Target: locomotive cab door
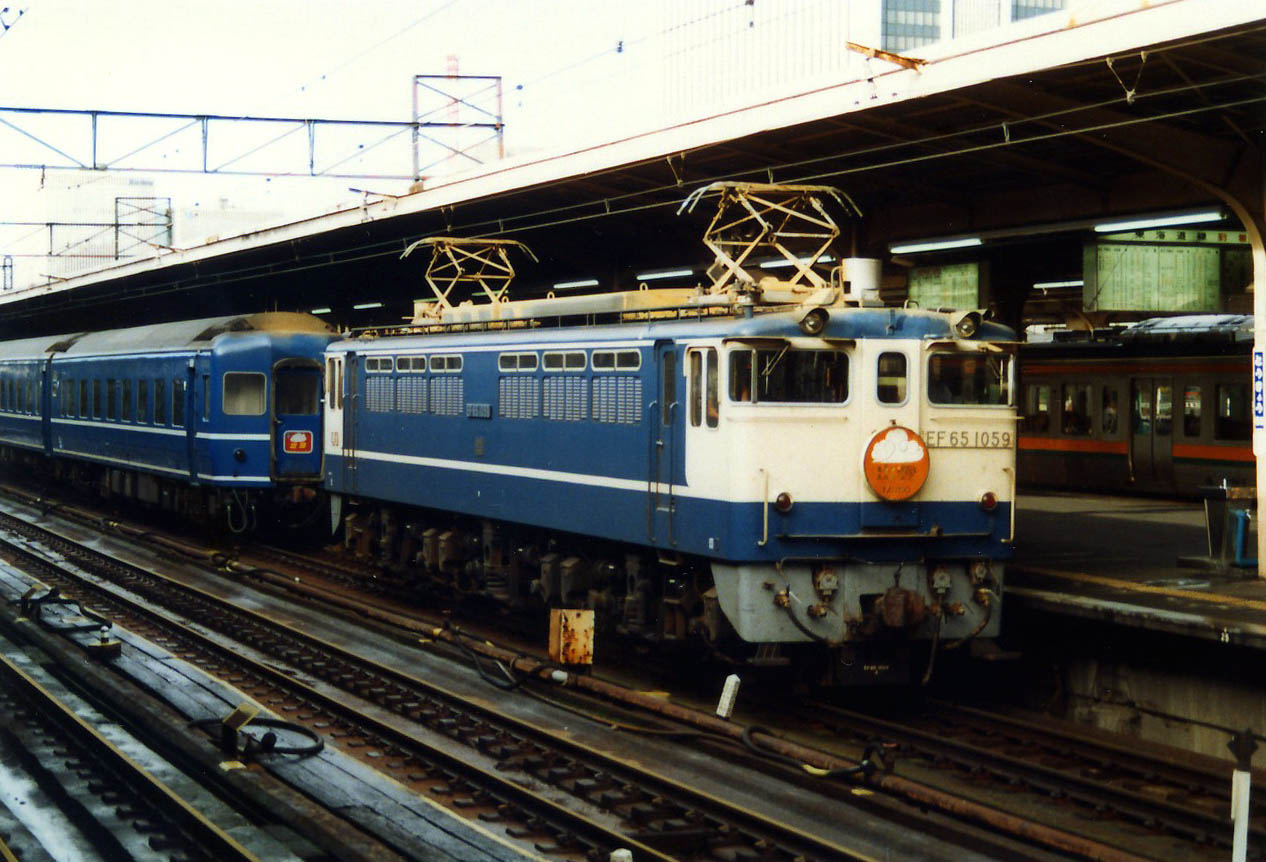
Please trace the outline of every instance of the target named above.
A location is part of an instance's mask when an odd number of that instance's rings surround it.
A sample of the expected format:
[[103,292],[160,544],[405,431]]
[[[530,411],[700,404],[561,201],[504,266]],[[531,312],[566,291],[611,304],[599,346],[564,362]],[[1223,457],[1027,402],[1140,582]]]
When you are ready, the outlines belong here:
[[311,479],[320,476],[322,453],[319,437],[321,424],[320,418],[321,365],[310,361],[292,359],[279,362],[273,368],[272,436],[273,466],[273,478],[277,480]]
[[1146,488],[1170,488],[1173,483],[1172,444],[1173,426],[1173,387],[1171,378],[1131,378],[1131,426],[1129,451],[1131,476],[1136,486]]
[[671,342],[662,341],[655,343],[654,352],[657,375],[657,398],[648,405],[649,433],[649,462],[647,516],[648,541],[660,547],[672,547],[676,543],[673,530],[673,521],[676,505],[673,487],[674,470],[681,450],[680,395],[681,382],[675,345]]

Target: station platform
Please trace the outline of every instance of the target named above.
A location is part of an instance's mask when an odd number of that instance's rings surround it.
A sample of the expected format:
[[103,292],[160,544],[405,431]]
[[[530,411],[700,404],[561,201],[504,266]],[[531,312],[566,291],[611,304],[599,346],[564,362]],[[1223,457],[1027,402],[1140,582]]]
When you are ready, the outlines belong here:
[[1256,569],[1210,560],[1204,503],[1153,498],[1094,495],[1021,490],[1017,505],[1015,558],[1008,567],[1005,592],[1009,601],[1040,611],[1266,649],[1266,580],[1258,579]]

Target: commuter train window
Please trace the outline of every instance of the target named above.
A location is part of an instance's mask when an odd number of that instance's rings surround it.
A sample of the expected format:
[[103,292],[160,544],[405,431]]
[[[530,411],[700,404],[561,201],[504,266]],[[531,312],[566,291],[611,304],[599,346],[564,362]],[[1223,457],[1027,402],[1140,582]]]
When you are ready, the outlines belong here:
[[1119,396],[1117,388],[1113,386],[1104,386],[1101,395],[1101,418],[1100,422],[1101,432],[1105,435],[1116,435],[1119,427]]
[[100,419],[103,415],[103,391],[102,382],[99,378],[92,381],[93,390],[92,401],[92,412],[93,418]]
[[928,364],[928,400],[935,404],[1005,405],[1010,403],[1010,384],[1011,358],[1007,355],[959,352],[932,354]]
[[1051,424],[1051,387],[1047,385],[1030,385],[1026,387],[1025,410],[1023,420],[1023,426],[1025,431],[1037,433],[1049,433]]
[[882,404],[900,404],[906,402],[907,382],[907,358],[904,354],[895,352],[881,353],[878,359],[876,385],[876,397]]
[[149,406],[148,379],[141,378],[137,382],[136,421],[149,424],[151,421]]
[[185,383],[183,379],[176,378],[172,380],[172,407],[171,414],[173,427],[185,427]]
[[266,411],[266,378],[264,374],[256,372],[226,372],[223,377],[223,412],[227,415],[239,415],[254,416],[263,415]]
[[824,350],[795,350],[786,346],[779,348],[731,351],[730,359],[730,390],[732,400],[777,403],[843,403],[848,398],[848,356],[843,352]]
[[585,351],[555,351],[543,353],[543,368],[547,371],[583,371],[587,366]]
[[319,369],[311,368],[282,368],[275,374],[275,412],[280,415],[314,415],[318,412],[321,378]]
[[1062,430],[1065,435],[1076,436],[1088,436],[1092,429],[1091,406],[1091,386],[1087,384],[1063,384],[1062,389]]
[[1162,436],[1169,436],[1172,432],[1173,404],[1173,387],[1169,385],[1157,385],[1156,390],[1155,410],[1156,424],[1155,434]]
[[158,425],[167,425],[167,417],[166,381],[160,377],[154,380],[153,394],[154,422]]
[[106,391],[105,418],[110,421],[115,421],[118,417],[117,405],[118,401],[118,381],[114,379],[110,379],[106,381]]
[[463,367],[463,357],[459,355],[433,355],[429,357],[429,364],[430,370],[434,373],[453,373],[460,372]]
[[1202,429],[1202,387],[1189,385],[1184,388],[1183,409],[1183,435],[1190,438],[1199,437]]
[[498,355],[498,368],[500,372],[528,372],[535,371],[538,366],[538,356],[534,353],[503,353]]
[[1220,440],[1251,440],[1251,398],[1248,384],[1218,384],[1216,388],[1216,413],[1214,423],[1214,437]]

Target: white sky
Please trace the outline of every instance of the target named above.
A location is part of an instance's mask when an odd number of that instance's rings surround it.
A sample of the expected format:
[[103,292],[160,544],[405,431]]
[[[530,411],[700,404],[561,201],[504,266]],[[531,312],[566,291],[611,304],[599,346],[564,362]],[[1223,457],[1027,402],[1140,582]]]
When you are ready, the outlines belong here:
[[[213,0],[0,0],[9,29],[0,38],[0,106],[229,115],[410,120],[414,74],[444,74],[453,55],[461,74],[503,76],[506,154],[512,156],[617,137],[628,131],[663,125],[671,115],[711,110],[794,76],[836,70],[852,4],[834,0],[636,0]],[[402,194],[407,180],[274,180],[158,174],[0,170],[0,221],[109,221],[118,194],[170,196],[177,217],[176,246],[352,205],[360,199],[349,187]],[[66,164],[65,159],[7,125],[6,119],[84,162],[91,161],[88,119],[0,115],[0,163]],[[275,127],[212,126],[210,163],[257,170],[305,171],[308,141],[301,128],[251,157],[242,154],[287,130]],[[98,161],[111,162],[180,127],[180,123],[100,120]],[[39,280],[53,265],[34,256],[50,246],[49,230],[0,225],[0,254],[18,254],[21,284]],[[194,124],[122,164],[188,167],[201,160],[201,130]],[[379,173],[408,174],[413,168],[407,133],[374,148],[383,133],[356,131],[373,155],[344,164],[344,173],[374,160]],[[341,158],[339,132],[318,132],[318,167]],[[51,244],[69,254],[83,245],[83,236],[59,228]],[[433,177],[472,164],[452,158],[422,172]],[[441,110],[433,119],[470,121],[476,116]],[[423,167],[440,156],[424,151]]]

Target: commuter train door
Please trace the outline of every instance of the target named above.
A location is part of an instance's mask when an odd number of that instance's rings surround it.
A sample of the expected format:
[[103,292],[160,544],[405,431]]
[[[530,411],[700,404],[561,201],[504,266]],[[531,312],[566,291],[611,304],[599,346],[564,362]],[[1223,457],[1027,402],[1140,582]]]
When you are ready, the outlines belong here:
[[1173,481],[1172,446],[1173,428],[1173,386],[1171,378],[1132,378],[1131,383],[1131,416],[1130,461],[1132,480],[1139,487],[1170,486]]
[[675,464],[680,455],[682,429],[680,404],[682,383],[674,343],[665,341],[655,343],[655,367],[657,371],[657,398],[648,406],[649,434],[649,464],[647,514],[648,541],[658,546],[669,547],[674,546],[673,520],[676,504],[673,485]]
[[321,420],[320,412],[321,368],[319,364],[305,360],[284,360],[273,366],[272,436],[273,458],[273,476],[277,479],[312,479],[320,476],[322,451],[320,438]]

